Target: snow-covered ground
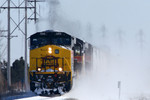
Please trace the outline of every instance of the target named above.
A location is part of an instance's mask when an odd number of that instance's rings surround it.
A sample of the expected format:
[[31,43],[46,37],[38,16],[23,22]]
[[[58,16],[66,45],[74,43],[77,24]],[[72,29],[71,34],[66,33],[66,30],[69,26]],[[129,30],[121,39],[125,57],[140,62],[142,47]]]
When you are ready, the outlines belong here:
[[74,98],[68,98],[63,96],[57,97],[45,97],[39,96],[35,96],[33,97],[29,97],[25,98],[15,99],[16,100],[78,100]]
[[10,96],[2,98],[2,100],[80,100],[76,98],[72,98],[67,95],[70,93],[67,93],[63,95],[59,96],[60,95],[48,96],[41,96],[37,95],[32,92],[27,92],[29,93],[19,94],[21,95]]

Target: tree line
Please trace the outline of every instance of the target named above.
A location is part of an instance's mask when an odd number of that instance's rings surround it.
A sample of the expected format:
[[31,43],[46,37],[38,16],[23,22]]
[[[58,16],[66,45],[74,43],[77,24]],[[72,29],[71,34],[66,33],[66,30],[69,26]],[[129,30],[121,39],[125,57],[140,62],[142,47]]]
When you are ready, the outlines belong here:
[[[24,61],[23,57],[19,57],[21,58],[15,60],[12,64],[11,69],[11,81],[12,85],[20,82],[23,83],[24,81],[24,65],[25,61]],[[4,88],[7,89],[7,62],[5,61],[1,62],[0,63],[0,93]]]

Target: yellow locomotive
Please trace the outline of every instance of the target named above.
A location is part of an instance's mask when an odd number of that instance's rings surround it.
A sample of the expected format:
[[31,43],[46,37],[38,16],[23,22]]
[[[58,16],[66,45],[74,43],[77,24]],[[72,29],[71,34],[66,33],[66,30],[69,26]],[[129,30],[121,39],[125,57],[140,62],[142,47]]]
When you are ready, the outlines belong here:
[[[91,61],[92,57],[90,56],[92,51],[92,47],[89,43],[87,48],[84,46],[85,44],[82,40],[74,38],[74,37],[70,35],[63,32],[60,32],[49,30],[48,31],[38,32],[30,36],[30,66],[29,70],[30,80],[30,89],[38,94],[51,94],[56,93],[56,94],[60,93],[61,94],[70,90],[72,86],[73,82],[73,78],[74,73],[81,72],[81,71],[86,65],[86,63],[88,67],[91,63]],[[85,57],[86,52],[88,52],[88,53]]]

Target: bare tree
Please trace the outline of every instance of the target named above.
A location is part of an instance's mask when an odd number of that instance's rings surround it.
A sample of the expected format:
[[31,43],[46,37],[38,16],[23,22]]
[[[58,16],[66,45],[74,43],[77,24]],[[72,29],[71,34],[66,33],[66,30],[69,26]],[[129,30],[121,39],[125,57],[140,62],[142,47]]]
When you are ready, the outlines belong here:
[[4,37],[4,33],[2,29],[1,22],[0,23],[0,60],[1,62],[4,58],[5,53],[6,49],[6,47],[4,43],[3,42]]
[[[3,75],[1,71],[1,69],[0,70],[0,94],[2,94],[4,87],[3,89],[4,83],[4,79]],[[2,64],[0,61],[0,66],[1,68],[1,63]]]
[[[2,42],[1,44],[2,39],[1,34],[2,36],[1,28],[0,26],[0,78],[1,79],[2,79],[1,66],[2,66],[1,59],[1,54],[2,46]],[[2,90],[2,85],[3,85],[2,81],[0,79],[0,81],[0,95],[2,91],[1,88]]]
[[3,33],[1,25],[1,22],[0,24],[0,95],[2,93],[4,88],[3,89],[4,83],[4,79],[3,75],[1,71],[3,71],[1,69],[3,64],[2,60],[4,60],[4,54],[6,53],[4,53],[6,49],[6,48],[3,47],[5,46],[2,41],[4,37],[3,38]]

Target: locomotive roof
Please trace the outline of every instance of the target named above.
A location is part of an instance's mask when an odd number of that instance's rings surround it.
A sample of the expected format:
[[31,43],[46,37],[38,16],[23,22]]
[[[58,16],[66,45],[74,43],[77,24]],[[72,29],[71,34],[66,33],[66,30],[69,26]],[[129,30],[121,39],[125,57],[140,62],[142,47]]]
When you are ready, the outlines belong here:
[[[59,35],[60,32],[61,34],[61,36],[65,36],[69,37],[70,36],[70,37],[72,36],[68,34],[64,32],[57,31],[49,30],[45,30],[47,31],[38,32],[30,36],[30,37],[34,37],[43,35],[50,36],[54,36]],[[56,34],[57,33],[59,34]]]

